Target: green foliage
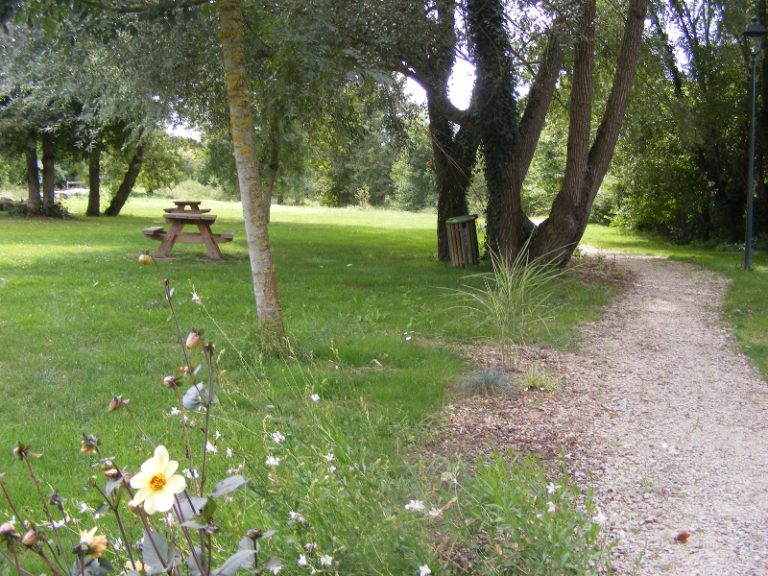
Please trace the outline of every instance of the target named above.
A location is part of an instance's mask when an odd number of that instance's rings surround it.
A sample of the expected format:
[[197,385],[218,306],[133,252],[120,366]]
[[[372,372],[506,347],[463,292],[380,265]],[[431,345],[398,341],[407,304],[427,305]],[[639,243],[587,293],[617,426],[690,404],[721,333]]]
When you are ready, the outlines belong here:
[[432,168],[432,148],[427,125],[425,121],[420,118],[410,124],[408,131],[408,141],[392,165],[390,176],[393,186],[392,204],[404,210],[414,211],[436,206],[437,198],[436,184]]
[[143,188],[150,194],[162,189],[169,189],[181,182],[184,176],[184,159],[181,153],[178,141],[170,138],[163,132],[158,131],[153,133],[152,138],[147,140],[141,172],[137,180],[137,185]]
[[69,216],[68,210],[59,202],[55,202],[48,205],[41,204],[35,211],[26,204],[17,204],[7,212],[10,217],[33,217],[37,216],[49,218],[65,218]]
[[557,480],[548,482],[544,468],[534,458],[520,458],[508,453],[507,459],[496,453],[490,459],[478,462],[474,476],[457,490],[457,504],[449,512],[462,544],[476,560],[472,574],[522,574],[548,576],[554,574],[598,575],[608,566],[608,551],[600,544],[600,525],[592,519],[596,511],[595,506],[588,494],[585,498],[564,472]]

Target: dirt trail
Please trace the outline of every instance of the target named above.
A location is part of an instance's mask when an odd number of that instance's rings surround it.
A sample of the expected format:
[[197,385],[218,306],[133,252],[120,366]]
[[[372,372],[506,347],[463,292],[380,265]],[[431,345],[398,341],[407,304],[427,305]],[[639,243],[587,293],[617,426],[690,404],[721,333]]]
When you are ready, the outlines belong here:
[[[655,258],[617,255],[617,263],[636,273],[636,283],[619,302],[612,306],[602,320],[586,328],[582,355],[592,365],[591,376],[579,370],[579,379],[588,377],[602,409],[596,415],[593,429],[603,441],[601,460],[590,470],[598,503],[606,519],[606,527],[618,540],[614,563],[618,574],[655,575],[659,574],[720,576],[768,575],[768,388],[744,356],[737,352],[730,331],[723,325],[717,311],[727,284],[719,275],[688,265]],[[690,534],[685,544],[674,541],[682,531]]]

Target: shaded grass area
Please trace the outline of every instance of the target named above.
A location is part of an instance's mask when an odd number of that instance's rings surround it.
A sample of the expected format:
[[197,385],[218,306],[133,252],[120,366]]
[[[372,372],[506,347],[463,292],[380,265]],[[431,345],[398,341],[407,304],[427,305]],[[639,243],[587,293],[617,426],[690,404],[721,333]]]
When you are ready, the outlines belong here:
[[[177,417],[169,414],[175,397],[161,385],[164,376],[178,373],[181,362],[172,319],[163,297],[161,279],[166,276],[175,290],[174,302],[184,331],[202,329],[206,340],[215,340],[223,374],[219,392],[221,405],[212,424],[221,435],[219,455],[211,458],[212,476],[222,476],[234,463],[222,455],[230,448],[253,482],[260,505],[241,505],[226,512],[242,522],[270,528],[285,521],[286,510],[303,509],[324,532],[315,536],[353,565],[365,566],[363,552],[353,552],[338,543],[360,541],[361,551],[403,561],[387,570],[401,574],[431,558],[414,552],[426,531],[411,517],[395,521],[407,501],[421,493],[419,474],[408,470],[408,451],[467,365],[454,349],[494,334],[460,309],[450,292],[474,279],[435,260],[434,216],[396,212],[275,207],[271,232],[290,350],[282,358],[264,354],[256,324],[252,288],[239,204],[206,201],[218,218],[214,229],[233,229],[236,241],[223,245],[224,263],[206,263],[202,245],[178,245],[171,260],[143,268],[135,262],[140,251],[156,249],[157,243],[142,236],[141,228],[161,223],[166,200],[132,200],[120,218],[76,218],[64,221],[22,220],[0,215],[0,391],[4,398],[0,434],[0,468],[10,489],[31,505],[36,496],[9,451],[20,440],[45,456],[34,464],[50,489],[70,494],[71,503],[88,498],[79,486],[93,472],[92,461],[77,452],[82,433],[102,436],[104,453],[120,457],[119,465],[135,470],[149,452],[126,411],[107,414],[108,400],[119,393],[130,400],[129,408],[154,442],[165,444],[173,455],[182,453]],[[556,286],[554,320],[535,334],[535,341],[566,346],[573,344],[576,325],[597,315],[614,289],[568,275]],[[322,488],[323,455],[333,450],[343,479],[336,488]],[[289,450],[269,444],[270,433],[283,430],[295,447]],[[270,453],[283,458],[283,468],[266,475],[263,459]],[[203,308],[191,301],[193,289],[203,299]],[[199,425],[191,431],[195,442],[202,441]],[[378,523],[378,527],[361,535],[360,527]],[[307,400],[312,393],[322,398],[318,406]],[[82,205],[73,203],[74,214],[82,213]]]
[[653,236],[634,233],[615,228],[590,225],[583,242],[606,249],[657,255],[692,263],[724,274],[731,281],[723,303],[722,318],[733,326],[740,347],[756,364],[764,378],[768,378],[768,254],[759,251],[754,255],[752,269],[748,271],[743,270],[744,253],[738,247],[730,246],[709,248],[693,245],[676,245]]

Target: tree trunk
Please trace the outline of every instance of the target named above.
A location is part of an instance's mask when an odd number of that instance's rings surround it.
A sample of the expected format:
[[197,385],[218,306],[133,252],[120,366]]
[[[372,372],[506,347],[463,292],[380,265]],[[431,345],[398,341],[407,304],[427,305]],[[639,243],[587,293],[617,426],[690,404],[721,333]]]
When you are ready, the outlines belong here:
[[256,307],[260,326],[269,332],[281,334],[283,330],[277,281],[272,258],[268,229],[268,208],[270,200],[260,189],[260,178],[251,106],[251,98],[246,75],[245,55],[246,51],[243,37],[244,19],[242,0],[218,0],[218,10],[231,130],[240,189]]
[[42,189],[43,207],[45,209],[50,207],[54,204],[55,198],[54,189],[55,191],[55,147],[53,137],[50,133],[42,132],[42,138],[43,170],[43,185]]
[[[611,91],[593,143],[584,162],[584,142],[569,139],[568,160],[572,175],[566,170],[566,180],[556,198],[549,216],[539,227],[531,245],[531,257],[544,257],[552,259],[563,265],[570,259],[585,230],[594,199],[606,173],[614,151],[634,78],[641,41],[648,0],[630,0],[629,9]],[[584,85],[578,90],[584,93],[571,100],[571,106],[578,105],[591,86]],[[591,65],[582,64],[574,74],[591,74]],[[577,84],[582,82],[591,84],[591,78],[574,78],[574,91]],[[575,126],[579,131],[583,130],[584,118],[579,118]],[[587,33],[592,26],[586,18]],[[578,110],[571,109],[571,114],[578,114]],[[588,130],[586,136],[580,132],[580,138],[588,137]],[[585,14],[590,15],[591,8]],[[594,7],[593,0],[589,6]],[[584,53],[581,58],[588,57]]]
[[86,216],[100,216],[100,166],[101,148],[98,146],[94,146],[89,153],[89,167],[88,178],[89,186],[88,203],[86,212]]
[[[498,252],[509,260],[514,259],[522,245],[536,227],[523,212],[521,200],[523,183],[532,161],[555,89],[563,58],[563,51],[558,31],[559,21],[550,28],[544,56],[528,95],[527,103],[518,127],[515,119],[502,121],[497,115],[505,108],[508,114],[516,114],[512,86],[511,61],[503,40],[506,34],[501,4],[494,1],[495,19],[482,12],[473,14],[471,21],[478,62],[477,70],[484,95],[480,100],[488,110],[477,109],[481,126],[487,126],[483,137],[489,193],[487,216],[486,248]],[[505,77],[499,78],[499,70],[507,70]],[[490,4],[486,2],[480,5],[487,11]],[[488,165],[497,165],[489,172]]]
[[123,179],[116,193],[104,213],[107,216],[118,216],[133,189],[135,183],[140,173],[143,161],[143,155],[144,151],[143,146],[138,144]]
[[39,176],[37,149],[35,141],[32,141],[29,146],[25,151],[25,155],[27,172],[27,183],[28,197],[27,204],[30,210],[35,213],[40,210],[41,202],[41,192]]
[[437,216],[437,232],[438,260],[444,262],[450,261],[449,246],[446,225],[446,220],[453,217],[468,215],[468,208],[466,195],[475,165],[479,136],[472,125],[463,126],[456,134],[441,105],[432,98],[428,98],[429,127],[432,145],[434,170],[438,195]]
[[511,193],[513,172],[510,154],[518,146],[519,132],[517,100],[513,90],[514,84],[513,65],[509,40],[505,26],[506,20],[501,0],[469,0],[467,9],[469,29],[475,55],[477,71],[477,117],[485,163],[485,175],[488,194],[486,247],[506,257],[517,252],[520,242],[520,224],[522,220],[522,207],[520,195]]

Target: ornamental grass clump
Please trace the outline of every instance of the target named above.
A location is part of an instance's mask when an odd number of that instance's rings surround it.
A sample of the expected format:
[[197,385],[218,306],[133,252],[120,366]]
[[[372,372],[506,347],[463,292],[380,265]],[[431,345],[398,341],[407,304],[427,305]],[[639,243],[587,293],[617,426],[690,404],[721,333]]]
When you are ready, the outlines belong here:
[[470,276],[468,280],[474,284],[479,280],[480,286],[469,284],[458,290],[458,294],[463,302],[462,306],[472,312],[472,319],[483,325],[489,325],[493,328],[500,351],[503,368],[511,370],[517,367],[516,345],[525,345],[535,325],[545,325],[553,312],[553,298],[555,282],[564,273],[547,258],[529,260],[526,243],[514,259],[509,262],[494,252],[490,253],[492,272]]

